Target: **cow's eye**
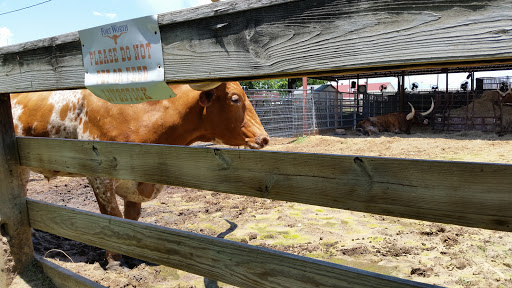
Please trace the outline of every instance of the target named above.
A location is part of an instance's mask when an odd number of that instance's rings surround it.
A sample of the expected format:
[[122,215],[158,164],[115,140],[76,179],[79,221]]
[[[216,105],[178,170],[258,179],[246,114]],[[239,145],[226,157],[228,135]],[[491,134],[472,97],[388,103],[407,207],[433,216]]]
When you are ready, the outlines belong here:
[[239,97],[238,95],[234,95],[231,97],[231,101],[234,103],[238,104],[240,102]]

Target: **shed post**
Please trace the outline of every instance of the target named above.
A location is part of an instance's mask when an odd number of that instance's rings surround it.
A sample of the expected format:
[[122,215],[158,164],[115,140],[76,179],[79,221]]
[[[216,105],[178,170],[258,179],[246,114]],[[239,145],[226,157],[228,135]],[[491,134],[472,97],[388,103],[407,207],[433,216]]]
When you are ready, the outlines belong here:
[[0,94],[0,288],[8,287],[11,283],[17,274],[21,273],[34,260],[34,255],[25,197],[25,188],[22,184],[21,177],[25,177],[28,175],[22,175],[23,170],[20,166],[14,129],[11,111],[10,94]]
[[404,95],[405,89],[405,71],[402,71],[398,81],[400,89],[399,102],[400,107],[400,112],[403,112],[405,108],[405,93]]
[[339,82],[340,81],[336,80],[336,91],[334,101],[334,127],[335,129],[339,127],[338,122],[339,124],[339,114],[338,116],[339,110],[339,105],[338,101],[339,97]]
[[307,127],[307,107],[306,109],[307,101],[307,77],[303,77],[303,101],[302,105],[303,111],[302,110],[303,116],[303,135],[306,135]]
[[475,91],[474,83],[475,81],[474,75],[474,71],[471,71],[470,73],[471,77],[470,75],[471,83],[471,91]]
[[[365,115],[361,113],[365,112],[361,109],[360,104],[359,94],[358,90],[359,82],[359,74],[357,74],[356,83],[354,93],[354,95],[356,99],[357,107],[357,111],[359,115],[360,113],[363,117],[364,119]],[[354,126],[356,126],[355,123]],[[364,102],[363,103],[364,105]]]

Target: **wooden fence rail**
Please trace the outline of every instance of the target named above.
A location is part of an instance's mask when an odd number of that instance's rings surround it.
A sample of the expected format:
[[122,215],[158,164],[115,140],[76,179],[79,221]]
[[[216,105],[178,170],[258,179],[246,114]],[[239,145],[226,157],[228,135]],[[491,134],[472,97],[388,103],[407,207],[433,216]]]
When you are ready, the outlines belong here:
[[249,196],[280,200],[408,218],[505,231],[512,231],[512,197],[509,190],[512,185],[512,165],[500,164],[438,161],[318,154],[225,149],[93,141],[70,140],[26,137],[17,137],[19,157],[22,166],[35,167],[77,174],[99,176],[188,187]]
[[[179,83],[209,80],[244,80],[268,78],[284,78],[308,75],[362,74],[367,72],[449,67],[469,67],[477,65],[492,65],[496,67],[512,63],[512,33],[508,30],[512,19],[512,0],[460,1],[445,0],[427,1],[408,0],[404,1],[377,0],[349,1],[343,0],[300,1],[294,0],[265,0],[261,1],[223,1],[202,7],[160,14],[158,18],[161,34],[166,82]],[[25,43],[0,48],[0,92],[6,93],[77,88],[84,87],[84,75],[81,46],[77,32]]]
[[54,234],[158,264],[165,265],[242,287],[421,287],[435,287],[430,285],[365,271],[336,264],[222,239],[158,226],[59,206],[29,199],[28,204],[31,227]]
[[40,256],[35,256],[36,260],[43,270],[45,275],[49,277],[56,287],[61,287],[65,288],[69,287],[78,288],[106,288],[106,287],[84,277],[68,270]]

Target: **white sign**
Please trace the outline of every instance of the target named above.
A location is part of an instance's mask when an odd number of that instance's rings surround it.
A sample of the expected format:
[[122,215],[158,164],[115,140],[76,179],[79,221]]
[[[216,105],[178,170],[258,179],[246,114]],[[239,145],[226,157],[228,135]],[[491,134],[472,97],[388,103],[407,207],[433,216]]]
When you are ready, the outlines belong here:
[[79,35],[82,45],[82,50],[85,72],[85,86],[96,95],[112,103],[119,103],[123,104],[138,103],[153,100],[159,100],[174,97],[174,93],[164,81],[164,68],[160,33],[156,15],[154,15],[105,25],[79,31]]

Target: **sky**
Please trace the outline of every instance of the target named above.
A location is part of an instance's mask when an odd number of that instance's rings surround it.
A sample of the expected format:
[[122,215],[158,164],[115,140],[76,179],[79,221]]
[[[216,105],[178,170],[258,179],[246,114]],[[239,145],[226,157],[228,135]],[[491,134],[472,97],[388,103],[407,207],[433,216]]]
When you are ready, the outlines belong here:
[[[194,7],[211,3],[212,0],[80,0],[0,0],[0,46],[11,45],[59,35],[120,21]],[[408,88],[414,82],[419,83],[419,89],[430,89],[433,84],[444,90],[445,86],[445,74],[438,75],[423,75],[406,77],[405,83]],[[449,89],[458,89],[461,83],[466,79],[467,73],[449,74]],[[475,77],[489,77],[512,76],[512,71],[475,72]],[[396,78],[376,78],[370,79],[369,83],[391,82],[395,88],[399,85]],[[345,85],[349,81],[342,81]]]
[[[184,9],[211,3],[211,0],[105,0],[101,1],[95,0],[0,0],[0,46],[11,45],[59,35],[120,21],[177,10]],[[31,6],[33,7],[9,13],[9,12]]]

